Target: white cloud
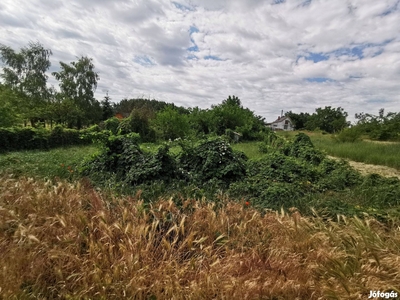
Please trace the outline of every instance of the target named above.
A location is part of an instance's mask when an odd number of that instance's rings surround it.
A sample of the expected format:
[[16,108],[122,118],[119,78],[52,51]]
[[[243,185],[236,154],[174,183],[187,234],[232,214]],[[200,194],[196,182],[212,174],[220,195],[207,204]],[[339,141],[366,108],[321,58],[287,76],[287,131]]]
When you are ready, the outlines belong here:
[[[112,1],[100,0],[65,1],[33,0],[28,2],[20,0],[4,0],[0,5],[0,42],[15,49],[25,46],[30,41],[40,41],[44,46],[53,50],[51,71],[56,70],[59,61],[69,62],[81,55],[91,56],[100,75],[100,79],[96,96],[101,99],[107,89],[114,102],[126,97],[150,97],[186,106],[198,106],[204,108],[219,103],[229,95],[239,96],[244,105],[270,120],[275,119],[282,109],[286,110],[313,112],[315,108],[326,105],[343,107],[352,117],[356,112],[367,111],[375,114],[381,106],[393,111],[399,111],[400,94],[400,7],[398,0],[338,0],[334,1],[312,0],[288,0],[279,4],[273,4],[280,1],[204,0],[182,0],[176,1],[146,0],[128,0]],[[55,80],[50,76],[50,84],[56,84]],[[190,34],[190,27],[198,29]]]

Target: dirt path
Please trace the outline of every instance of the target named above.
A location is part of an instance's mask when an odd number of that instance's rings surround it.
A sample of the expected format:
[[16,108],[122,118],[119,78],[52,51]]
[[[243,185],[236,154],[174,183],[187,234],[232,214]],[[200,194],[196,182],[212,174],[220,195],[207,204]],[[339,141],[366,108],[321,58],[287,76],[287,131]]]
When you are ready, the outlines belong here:
[[[387,177],[396,177],[400,179],[400,171],[396,170],[396,169],[385,166],[379,165],[375,165],[358,162],[352,161],[348,159],[344,160],[348,161],[350,165],[361,173],[361,174],[366,175],[373,173],[379,174],[379,175]],[[332,159],[338,160],[341,158],[331,156],[327,156]]]

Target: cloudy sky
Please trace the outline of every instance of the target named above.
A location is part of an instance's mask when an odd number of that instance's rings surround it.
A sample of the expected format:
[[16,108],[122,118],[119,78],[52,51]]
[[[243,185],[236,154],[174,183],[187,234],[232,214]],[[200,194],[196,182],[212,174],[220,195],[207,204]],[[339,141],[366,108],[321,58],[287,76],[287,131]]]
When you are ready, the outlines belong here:
[[[51,72],[59,69],[59,61],[70,62],[81,56],[91,57],[100,76],[96,97],[102,100],[107,90],[113,101],[137,97],[152,98],[188,107],[198,106],[204,109],[219,103],[229,95],[237,95],[244,105],[272,122],[281,111],[312,112],[318,107],[331,106],[344,108],[353,120],[356,112],[377,113],[382,106],[388,111],[400,112],[400,0],[178,0],[174,1],[160,0],[59,0],[1,0],[0,5],[0,43],[18,49],[32,42],[38,41],[53,51]],[[50,74],[49,83],[58,86]]]

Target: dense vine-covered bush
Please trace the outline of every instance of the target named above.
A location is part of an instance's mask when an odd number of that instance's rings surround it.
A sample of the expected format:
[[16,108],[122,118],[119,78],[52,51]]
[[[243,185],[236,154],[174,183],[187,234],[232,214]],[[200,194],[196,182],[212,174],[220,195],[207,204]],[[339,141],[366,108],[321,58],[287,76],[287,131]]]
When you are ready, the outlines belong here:
[[245,163],[247,159],[243,153],[233,151],[229,143],[223,139],[219,138],[206,140],[195,146],[183,146],[183,150],[179,158],[179,164],[186,177],[189,181],[193,181],[197,183],[205,183],[211,180],[211,179],[218,180],[226,184],[236,181],[244,177],[246,168]]
[[315,148],[307,135],[299,133],[294,140],[286,143],[278,143],[278,139],[271,135],[263,145],[269,147],[268,154],[261,159],[256,161],[249,161],[247,164],[246,177],[243,181],[235,183],[230,187],[231,195],[242,196],[250,200],[257,206],[278,209],[282,206],[288,208],[292,206],[298,206],[300,201],[305,201],[303,197],[315,193],[322,193],[329,190],[334,191],[341,191],[361,183],[361,179],[360,174],[353,169],[345,161],[339,162],[328,159],[325,154]]
[[104,144],[103,151],[84,164],[82,173],[93,178],[98,181],[108,180],[110,177],[114,177],[115,181],[125,183],[133,186],[139,184],[159,180],[163,180],[167,181],[177,177],[177,172],[176,161],[168,152],[168,146],[165,145],[159,148],[155,154],[142,151],[138,143],[140,139],[139,134],[133,133],[126,135],[110,136]]

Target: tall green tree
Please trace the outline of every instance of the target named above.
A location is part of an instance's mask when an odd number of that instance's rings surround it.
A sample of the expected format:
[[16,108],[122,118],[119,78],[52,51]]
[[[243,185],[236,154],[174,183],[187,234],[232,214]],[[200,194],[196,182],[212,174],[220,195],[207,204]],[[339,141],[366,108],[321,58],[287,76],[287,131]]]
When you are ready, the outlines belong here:
[[363,133],[369,135],[370,138],[380,140],[400,140],[400,113],[388,112],[385,117],[384,109],[383,108],[379,110],[378,115],[363,113],[356,114],[355,117],[358,121],[355,127]]
[[157,133],[159,137],[165,140],[171,139],[182,138],[188,135],[190,130],[189,124],[188,115],[182,114],[175,108],[171,106],[167,106],[166,108],[156,114],[155,120],[152,120],[152,125],[154,129]]
[[111,99],[108,94],[108,91],[105,96],[103,101],[101,101],[102,115],[102,120],[104,121],[114,116],[114,112],[112,104],[110,100],[112,100]]
[[306,124],[310,117],[310,114],[308,113],[304,113],[302,112],[298,114],[291,111],[285,113],[285,116],[287,116],[291,119],[296,130],[303,129],[304,129]]
[[236,131],[242,134],[243,139],[250,140],[258,138],[260,132],[266,130],[263,118],[254,114],[254,112],[247,108],[243,107],[240,99],[235,96],[230,96],[217,106],[212,106],[211,112],[212,116],[211,121],[213,122],[212,131],[219,135],[224,135],[227,129]]
[[1,84],[0,85],[0,127],[10,127],[21,123],[21,117],[17,109],[18,103],[18,99],[15,93],[9,88]]
[[340,107],[336,108],[332,108],[331,106],[327,106],[324,108],[317,108],[315,114],[311,115],[305,125],[306,129],[311,130],[321,129],[329,133],[337,132],[349,126],[351,124],[346,120],[348,113],[344,111],[344,109]]
[[100,104],[94,97],[94,95],[99,77],[98,73],[95,71],[95,67],[91,58],[82,56],[76,61],[69,64],[60,61],[61,71],[52,73],[59,82],[62,97],[65,99],[71,99],[74,103],[83,113],[83,117],[78,116],[76,127],[80,128],[84,125],[87,125],[95,123],[101,120],[102,116],[102,112]]
[[49,91],[47,87],[47,77],[46,72],[51,65],[50,61],[51,49],[46,49],[39,43],[30,42],[27,47],[23,47],[18,53],[10,47],[4,45],[0,45],[0,59],[4,65],[2,74],[0,75],[6,86],[12,89],[12,90],[20,100],[19,104],[15,109],[19,111],[24,119],[29,119],[33,127],[37,120],[44,117],[46,114]]

